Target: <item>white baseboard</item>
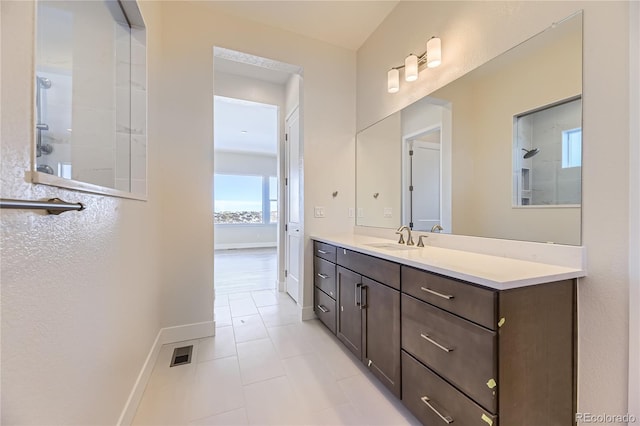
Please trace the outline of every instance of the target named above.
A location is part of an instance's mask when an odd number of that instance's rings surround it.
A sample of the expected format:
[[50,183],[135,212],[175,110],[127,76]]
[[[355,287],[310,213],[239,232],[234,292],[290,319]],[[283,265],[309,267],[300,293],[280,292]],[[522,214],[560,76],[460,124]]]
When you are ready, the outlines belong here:
[[249,243],[238,243],[214,244],[214,250],[240,249],[253,248],[264,248],[277,247],[276,242],[253,242]]
[[215,335],[215,321],[204,322],[164,328],[160,329],[139,374],[119,419],[117,425],[121,426],[130,425],[132,422],[160,352],[162,345],[184,341],[198,339],[208,337]]

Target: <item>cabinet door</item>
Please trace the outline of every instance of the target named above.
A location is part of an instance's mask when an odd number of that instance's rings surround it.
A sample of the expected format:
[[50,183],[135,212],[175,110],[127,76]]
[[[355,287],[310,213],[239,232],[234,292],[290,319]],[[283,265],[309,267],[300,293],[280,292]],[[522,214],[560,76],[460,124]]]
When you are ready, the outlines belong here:
[[337,267],[338,305],[339,303],[337,332],[338,338],[360,359],[362,359],[362,311],[360,303],[362,291],[362,280],[360,275],[341,267]]
[[400,349],[400,292],[392,288],[367,278],[363,278],[364,295],[363,300],[365,316],[364,327],[365,332],[364,361],[371,372],[399,398],[401,390]]

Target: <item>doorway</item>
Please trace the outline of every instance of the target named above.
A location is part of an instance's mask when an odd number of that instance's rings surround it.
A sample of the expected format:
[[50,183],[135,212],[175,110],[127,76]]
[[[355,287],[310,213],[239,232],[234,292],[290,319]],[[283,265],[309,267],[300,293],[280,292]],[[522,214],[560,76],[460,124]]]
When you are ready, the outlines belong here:
[[[214,47],[214,245],[214,289],[217,299],[216,306],[230,295],[240,294],[256,296],[267,291],[277,295],[292,287],[286,285],[289,271],[296,272],[295,268],[289,268],[289,258],[285,253],[299,253],[296,249],[290,250],[290,242],[286,236],[290,191],[287,185],[289,170],[286,166],[288,147],[285,143],[286,125],[285,119],[299,106],[301,68],[223,48]],[[303,259],[299,255],[296,267]],[[296,192],[300,198],[300,187]]]
[[261,290],[276,290],[277,271],[278,177],[278,125],[279,105],[268,104],[221,96],[214,96],[214,120],[216,124],[214,136],[214,281],[218,295]]

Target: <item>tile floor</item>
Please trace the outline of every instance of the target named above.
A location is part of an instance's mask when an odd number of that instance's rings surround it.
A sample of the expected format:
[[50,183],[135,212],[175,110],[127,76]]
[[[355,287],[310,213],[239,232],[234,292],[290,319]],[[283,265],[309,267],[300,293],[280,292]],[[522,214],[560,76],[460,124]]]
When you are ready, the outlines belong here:
[[[214,250],[214,279],[216,290],[216,295],[227,295],[233,293],[263,290],[271,290],[275,288],[277,277],[277,250],[274,246],[269,248],[258,248],[219,250]],[[243,271],[239,275],[238,271]]]
[[[366,371],[364,367],[318,320],[299,321],[295,303],[285,294],[266,290],[218,296],[216,300],[216,316],[217,328],[215,337],[163,346],[133,422],[134,425],[410,425],[420,424],[401,404]],[[194,344],[192,364],[169,368],[170,360],[174,347]]]

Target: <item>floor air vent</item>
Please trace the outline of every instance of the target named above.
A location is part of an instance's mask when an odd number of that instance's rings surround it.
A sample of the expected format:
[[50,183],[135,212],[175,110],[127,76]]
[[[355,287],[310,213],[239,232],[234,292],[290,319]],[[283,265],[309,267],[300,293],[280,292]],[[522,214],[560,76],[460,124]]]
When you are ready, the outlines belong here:
[[191,360],[193,345],[189,345],[191,346],[179,347],[174,349],[170,366],[171,367],[187,364],[191,363]]

